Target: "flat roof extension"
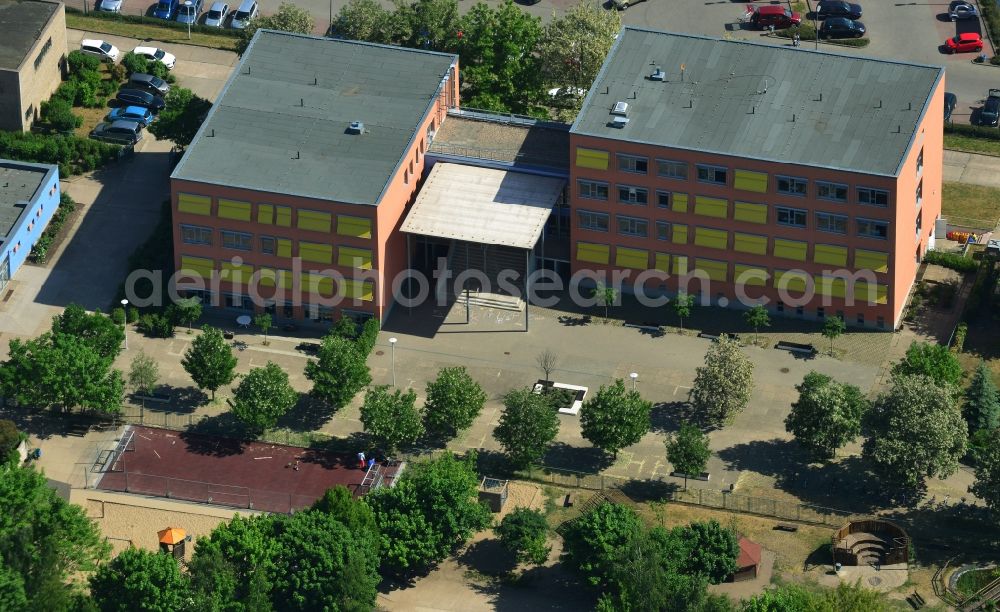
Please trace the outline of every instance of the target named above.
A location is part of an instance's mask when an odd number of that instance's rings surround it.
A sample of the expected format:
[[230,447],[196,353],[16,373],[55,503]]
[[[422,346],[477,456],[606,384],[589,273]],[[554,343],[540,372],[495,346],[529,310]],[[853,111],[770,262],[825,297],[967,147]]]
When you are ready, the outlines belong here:
[[[457,57],[447,54],[259,29],[171,178],[349,203],[375,205],[416,135],[417,127],[436,102],[439,91]],[[356,120],[364,123],[364,134],[350,134],[347,127]]]
[[0,61],[0,69],[17,70],[53,15],[59,8],[59,3],[35,0],[0,0]]
[[31,202],[50,171],[55,170],[54,166],[0,160],[0,245],[11,233],[25,209],[24,202]]
[[[798,48],[663,32],[624,27],[590,91],[570,133],[718,154],[896,177],[934,88],[944,75],[944,68]],[[627,125],[612,127],[616,102],[627,103]],[[663,80],[650,78],[658,67],[663,73]]]

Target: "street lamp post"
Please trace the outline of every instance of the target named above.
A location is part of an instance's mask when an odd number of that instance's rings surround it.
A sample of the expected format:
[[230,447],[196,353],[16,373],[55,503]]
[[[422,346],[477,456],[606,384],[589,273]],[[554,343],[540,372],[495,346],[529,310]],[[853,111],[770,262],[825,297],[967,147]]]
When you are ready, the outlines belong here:
[[185,0],[184,5],[187,9],[187,13],[188,39],[191,40],[191,25],[193,18],[192,12],[193,10],[193,4],[192,0]]
[[129,303],[127,299],[122,299],[120,302],[123,308],[124,314],[124,324],[123,328],[124,338],[124,347],[127,351],[128,348],[127,327],[128,322],[127,315],[128,314],[127,307]]
[[636,381],[638,377],[638,373],[634,372],[628,374],[632,381],[632,390],[635,391],[636,389]]
[[394,356],[395,346],[398,340],[396,337],[390,337],[389,341],[391,348],[391,356],[392,386],[395,387],[396,385],[395,370],[395,361]]

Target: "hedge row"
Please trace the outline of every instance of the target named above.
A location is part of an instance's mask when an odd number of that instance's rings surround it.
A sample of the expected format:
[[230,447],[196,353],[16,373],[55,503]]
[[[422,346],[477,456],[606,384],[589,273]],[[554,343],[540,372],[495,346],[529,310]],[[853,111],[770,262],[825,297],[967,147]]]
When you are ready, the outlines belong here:
[[[90,11],[85,15],[97,19],[162,27],[187,31],[189,25],[172,20],[167,20],[141,15],[133,15],[103,11]],[[207,26],[199,24],[191,24],[190,32],[196,32],[226,36],[235,38],[239,36],[239,30]],[[84,14],[81,10],[67,6],[65,9],[67,13]]]
[[47,255],[56,237],[67,220],[76,207],[75,201],[67,194],[62,192],[59,205],[56,210],[46,229],[33,246],[29,255],[29,260],[35,263],[43,263],[47,260]]
[[69,135],[47,135],[32,133],[10,132],[0,131],[0,158],[39,163],[58,164],[61,178],[93,170],[119,157],[121,146]]
[[970,272],[974,271],[979,267],[979,263],[970,257],[963,257],[961,254],[931,250],[926,252],[923,259],[927,264],[934,264],[960,272]]
[[944,126],[944,132],[958,135],[994,140],[1000,140],[1000,131],[996,127],[976,126],[977,125],[949,123]]
[[[798,32],[801,42],[817,40],[817,32],[814,26],[809,23],[802,23],[798,26],[775,31],[774,35],[779,37],[791,39]],[[868,38],[863,38],[845,39],[834,39],[823,41],[830,44],[853,47],[866,47],[870,41]]]

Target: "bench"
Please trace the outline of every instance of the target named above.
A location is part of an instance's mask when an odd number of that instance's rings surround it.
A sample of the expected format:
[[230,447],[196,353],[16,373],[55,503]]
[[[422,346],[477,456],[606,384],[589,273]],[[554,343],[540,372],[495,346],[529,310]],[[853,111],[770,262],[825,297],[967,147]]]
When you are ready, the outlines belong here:
[[774,530],[784,531],[793,533],[798,531],[799,528],[798,525],[787,523],[778,523],[774,528]]
[[564,503],[564,507],[573,507],[575,502],[574,498],[572,494],[568,494],[565,496]]

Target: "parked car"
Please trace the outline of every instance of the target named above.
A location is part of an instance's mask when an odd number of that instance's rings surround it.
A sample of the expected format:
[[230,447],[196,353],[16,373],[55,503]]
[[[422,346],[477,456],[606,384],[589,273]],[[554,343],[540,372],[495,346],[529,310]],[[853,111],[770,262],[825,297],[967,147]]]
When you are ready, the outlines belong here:
[[838,17],[826,19],[820,27],[818,33],[819,37],[824,39],[839,38],[861,38],[866,32],[866,27],[859,21]]
[[120,13],[121,12],[123,0],[101,0],[98,7],[98,10],[108,12]]
[[112,122],[123,120],[137,122],[143,127],[147,126],[156,118],[148,108],[137,106],[126,106],[112,109],[107,116],[107,121]]
[[958,52],[978,52],[982,51],[984,45],[980,34],[975,32],[965,32],[948,39],[945,42],[945,48],[947,52],[952,54]]
[[215,27],[223,27],[225,21],[229,13],[229,5],[223,2],[214,2],[211,6],[206,16],[205,24],[203,25]]
[[81,51],[86,54],[98,57],[106,61],[117,62],[120,54],[118,48],[106,41],[94,39],[85,39],[81,41]]
[[949,6],[948,13],[950,20],[954,21],[978,18],[978,12],[975,6],[972,4],[963,0],[952,0]]
[[611,0],[610,4],[614,8],[620,11],[626,10],[631,6],[640,3],[646,0]]
[[259,8],[256,0],[242,0],[242,2],[233,14],[231,20],[230,27],[234,29],[244,29],[249,21],[255,18],[259,15]]
[[146,91],[155,95],[166,96],[170,89],[170,85],[158,77],[152,75],[141,73],[133,73],[129,78],[127,86],[129,88]]
[[151,61],[159,61],[165,65],[168,69],[173,69],[175,64],[176,59],[174,55],[156,47],[138,46],[133,49],[133,53],[140,55]]
[[180,23],[185,23],[196,24],[203,7],[203,0],[187,0],[179,5],[176,21]]
[[1000,121],[1000,89],[990,89],[983,106],[980,110],[978,124],[988,126],[997,126]]
[[165,105],[164,99],[160,96],[149,93],[149,92],[136,89],[121,89],[115,98],[121,103],[127,106],[133,105],[145,107],[154,112],[157,112],[163,109]]
[[751,25],[762,30],[772,26],[776,29],[784,29],[801,24],[801,17],[799,13],[790,10],[779,5],[764,5],[766,6],[753,7],[753,14],[750,19]]
[[951,120],[951,116],[953,111],[957,105],[957,97],[955,93],[946,92],[944,95],[944,121],[948,124]]
[[154,17],[166,20],[171,20],[175,18],[179,4],[179,0],[159,0],[154,10]]
[[90,137],[99,140],[123,144],[136,144],[142,137],[142,132],[143,126],[137,122],[124,120],[109,122],[103,122],[97,125],[90,134]]
[[854,4],[841,0],[823,0],[817,5],[816,14],[817,19],[822,20],[831,17],[842,17],[854,20],[860,19],[862,15],[862,7],[858,4]]

